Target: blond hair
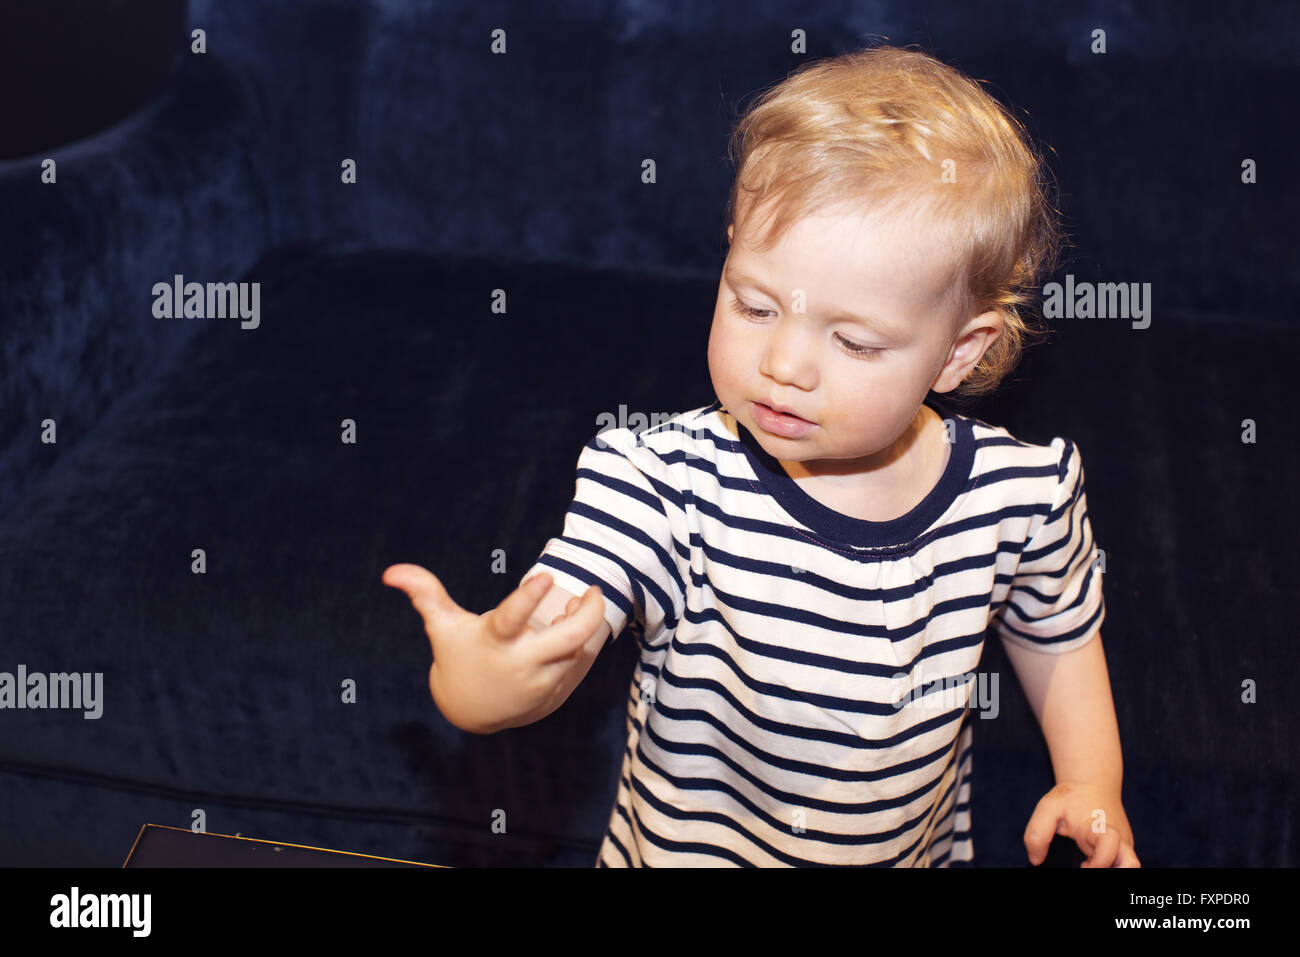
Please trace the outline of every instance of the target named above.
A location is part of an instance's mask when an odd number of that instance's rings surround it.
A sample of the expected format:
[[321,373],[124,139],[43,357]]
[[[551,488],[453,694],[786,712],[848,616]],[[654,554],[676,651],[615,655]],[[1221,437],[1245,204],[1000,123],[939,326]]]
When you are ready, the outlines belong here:
[[963,320],[991,309],[1002,314],[1003,331],[952,395],[960,399],[992,392],[1019,362],[1024,348],[1046,333],[1029,310],[1043,277],[1054,270],[1063,238],[1047,179],[1050,171],[1022,125],[975,81],[922,51],[878,45],[805,65],[759,96],[736,125],[728,148],[736,173],[726,211],[727,225],[767,204],[768,231],[755,247],[768,250],[798,220],[811,213],[870,202],[873,209],[928,212],[952,230],[956,255],[951,276],[954,297],[963,304]]

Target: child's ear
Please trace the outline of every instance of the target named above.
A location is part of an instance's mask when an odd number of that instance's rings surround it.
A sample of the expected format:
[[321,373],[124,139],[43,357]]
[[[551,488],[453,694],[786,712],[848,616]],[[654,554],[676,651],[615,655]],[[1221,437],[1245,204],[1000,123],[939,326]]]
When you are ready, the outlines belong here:
[[734,224],[728,226],[727,230],[727,234],[728,242],[731,243],[733,234]]

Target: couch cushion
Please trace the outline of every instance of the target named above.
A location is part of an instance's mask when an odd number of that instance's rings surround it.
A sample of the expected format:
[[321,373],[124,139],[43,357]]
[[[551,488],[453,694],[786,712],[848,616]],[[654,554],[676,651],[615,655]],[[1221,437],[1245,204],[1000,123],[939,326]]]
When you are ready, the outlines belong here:
[[[0,831],[0,860],[13,864],[119,864],[142,822],[188,826],[193,808],[208,809],[207,829],[444,864],[592,864],[612,803],[625,734],[624,707],[636,648],[625,633],[608,646],[569,703],[541,723],[480,738],[447,724],[427,694],[428,641],[407,599],[378,580],[389,563],[412,561],[432,569],[462,606],[482,612],[501,600],[563,523],[579,451],[609,415],[684,411],[713,401],[704,354],[717,281],[378,251],[290,249],[263,260],[244,279],[263,283],[258,329],[230,320],[183,320],[202,324],[177,363],[124,402],[17,505],[0,530],[0,670],[104,672],[103,717],[54,710],[0,712],[0,817],[24,826]],[[1031,352],[1011,383],[969,412],[1040,444],[1059,434],[1077,441],[1086,467],[1090,520],[1107,560],[1105,645],[1125,751],[1126,805],[1145,865],[1186,858],[1182,842],[1194,838],[1207,866],[1281,863],[1214,840],[1215,808],[1239,806],[1259,832],[1283,828],[1288,771],[1273,760],[1272,741],[1285,739],[1285,708],[1237,705],[1242,680],[1264,681],[1271,636],[1281,635],[1297,560],[1264,548],[1291,499],[1297,456],[1282,378],[1272,373],[1297,361],[1297,334],[1265,325],[1192,323],[1166,310],[1144,331],[1118,320],[1061,320],[1051,346]],[[997,643],[988,641],[980,670],[1000,672],[1001,720],[975,722],[973,817],[977,864],[1023,866],[1022,828],[1053,776],[1042,736]],[[1168,782],[1198,782],[1198,802],[1178,801]],[[339,442],[341,420],[355,419],[357,444]],[[190,573],[193,548],[206,550],[206,574]],[[1257,421],[1257,443],[1241,443],[1244,418]],[[344,680],[357,682],[356,704],[339,702]],[[506,314],[491,312],[493,289],[506,290]],[[497,809],[506,812],[506,834],[490,829]]]

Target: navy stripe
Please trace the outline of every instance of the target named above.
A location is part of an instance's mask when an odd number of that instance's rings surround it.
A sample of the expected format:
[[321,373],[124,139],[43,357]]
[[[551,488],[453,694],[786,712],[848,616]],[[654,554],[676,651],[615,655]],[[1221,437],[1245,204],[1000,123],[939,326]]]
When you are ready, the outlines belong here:
[[1040,645],[1046,645],[1063,644],[1081,637],[1091,631],[1103,614],[1105,609],[1103,604],[1098,606],[1085,622],[1075,628],[1060,634],[1049,637],[1035,636],[1022,631],[1010,625],[1003,621],[1002,625],[1003,629],[1030,642]]
[[[728,828],[772,857],[792,866],[818,866],[821,862],[787,853],[756,836],[742,825],[721,812],[707,811],[685,811],[662,801],[641,781],[633,782],[638,797],[665,817],[676,821],[712,823]],[[752,862],[728,849],[712,845],[674,841],[656,833],[644,823],[633,804],[632,813],[647,838],[660,847],[683,853],[705,853],[720,857],[743,866],[754,866]],[[854,846],[896,839],[918,828],[929,814],[928,808],[913,819],[891,830],[866,837],[879,837],[880,841],[852,841]],[[710,789],[723,790],[748,806],[753,806],[730,787]],[[896,856],[892,861],[878,862],[870,866],[889,866],[906,854]],[[829,835],[836,838],[851,837],[851,835]],[[834,844],[849,843],[838,841],[822,841]],[[919,837],[912,846],[919,844]]]
[[[868,784],[889,781],[902,775],[911,774],[933,765],[951,751],[952,743],[946,743],[926,755],[884,769],[851,771],[843,768],[784,758],[772,755],[745,741],[735,732],[703,710],[682,710],[667,708],[660,711],[667,719],[708,723],[741,749],[758,758],[767,766],[831,781]],[[730,767],[736,775],[770,796],[791,805],[838,813],[865,813],[889,809],[909,803],[929,791],[932,784],[914,789],[910,794],[893,798],[859,802],[835,802],[791,793],[766,782],[719,749],[696,741],[683,742],[663,736],[656,723],[646,723],[645,735],[664,751],[680,755],[710,756]]]
[[[1089,588],[1095,567],[1092,563],[1088,563],[1081,586],[1075,599],[1068,605],[1053,611],[1053,615],[1062,613],[1081,606],[1089,594]],[[1036,599],[1053,608],[1062,596],[1047,597],[1027,586],[1019,586],[1011,591],[1021,590],[1033,595]],[[1031,621],[1036,617],[1026,613],[1013,601],[1008,597],[1006,604],[1011,607],[1022,621]]]

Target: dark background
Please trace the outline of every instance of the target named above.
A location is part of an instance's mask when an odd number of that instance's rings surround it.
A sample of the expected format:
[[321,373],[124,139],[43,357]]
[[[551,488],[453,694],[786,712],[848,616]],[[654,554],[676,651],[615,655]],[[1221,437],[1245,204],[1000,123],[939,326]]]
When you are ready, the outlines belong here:
[[[378,583],[383,567],[404,560],[429,566],[464,607],[484,612],[508,593],[563,521],[578,453],[606,411],[678,412],[713,401],[703,354],[724,244],[729,127],[749,97],[802,63],[878,41],[915,44],[980,80],[1013,108],[1048,152],[1072,244],[1053,279],[1152,283],[1152,326],[1133,331],[1125,320],[1060,320],[1051,344],[1029,353],[1013,380],[970,412],[1034,443],[1070,436],[1084,455],[1092,526],[1107,557],[1105,642],[1125,753],[1125,804],[1144,866],[1296,865],[1294,664],[1296,422],[1289,389],[1297,367],[1294,124],[1300,17],[1285,5],[938,3],[577,4],[197,1],[9,4],[0,15],[0,215],[0,671],[104,671],[105,717],[85,722],[77,712],[0,710],[0,864],[119,865],[144,821],[183,827],[203,807],[208,830],[443,864],[591,864],[609,812],[623,743],[623,707],[636,645],[615,640],[567,705],[541,724],[478,739],[451,728],[427,697],[428,645],[406,598]],[[980,668],[1003,673],[1001,720],[976,722],[973,823],[977,865],[1026,866],[1019,835],[1053,777],[1041,736],[995,641]],[[151,286],[178,273],[193,281],[261,281],[262,324],[153,318]],[[1072,845],[1058,838],[1050,865],[1078,863]],[[487,308],[494,288],[509,290],[508,319]],[[337,441],[342,418],[359,423],[355,447]],[[357,160],[358,184],[339,184],[342,158]],[[490,55],[490,32],[507,30],[508,55]],[[207,550],[208,574],[190,574],[191,549]],[[189,52],[189,29],[207,31],[207,54]],[[358,685],[356,705],[338,704],[340,681]],[[793,28],[807,30],[808,53],[789,52]],[[1095,27],[1107,30],[1107,54],[1088,52]],[[40,183],[45,158],[58,161],[58,185]],[[639,181],[645,156],[659,165],[654,186]],[[45,418],[58,422],[58,443],[39,441]],[[1245,157],[1257,161],[1258,183],[1240,182]],[[507,810],[507,834],[489,830],[494,810]],[[1240,442],[1245,418],[1257,422],[1256,444]],[[1257,684],[1257,703],[1241,702],[1244,680]]]

